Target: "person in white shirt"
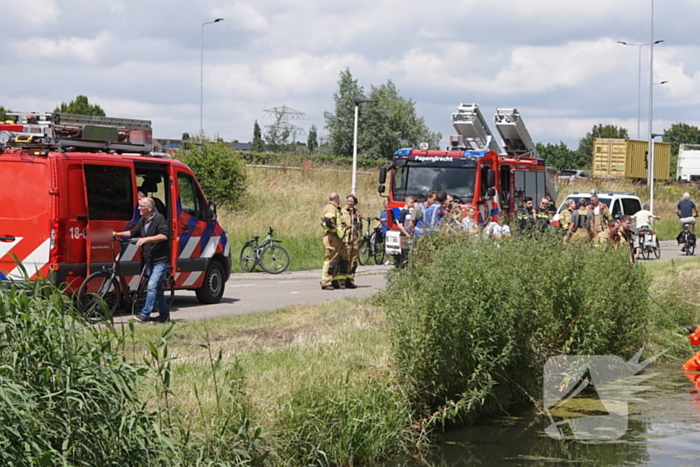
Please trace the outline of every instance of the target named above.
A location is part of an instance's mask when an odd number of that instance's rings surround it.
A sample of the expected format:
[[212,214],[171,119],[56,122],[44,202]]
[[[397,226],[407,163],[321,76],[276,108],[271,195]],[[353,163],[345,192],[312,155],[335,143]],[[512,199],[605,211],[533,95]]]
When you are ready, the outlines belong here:
[[468,205],[466,208],[466,214],[460,223],[462,228],[469,236],[473,235],[478,234],[479,230],[479,226],[476,219],[474,218],[476,215],[476,210],[474,206]]
[[499,238],[510,236],[511,232],[509,226],[504,224],[505,216],[502,212],[498,214],[498,222],[490,222],[484,230],[483,234],[484,238],[490,238],[501,239]]
[[[642,210],[639,211],[631,218],[636,220],[636,229],[638,233],[642,229],[648,230],[652,235],[652,241],[654,245],[656,242],[656,236],[652,226],[652,220],[660,220],[660,217],[653,214],[650,210],[650,204],[645,203]],[[640,251],[639,237],[635,235],[634,243],[635,251],[635,255],[638,260]]]

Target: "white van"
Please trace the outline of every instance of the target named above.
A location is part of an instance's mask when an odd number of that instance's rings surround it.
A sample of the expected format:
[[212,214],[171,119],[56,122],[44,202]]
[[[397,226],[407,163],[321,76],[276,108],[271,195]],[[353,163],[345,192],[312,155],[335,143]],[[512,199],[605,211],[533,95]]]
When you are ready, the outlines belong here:
[[559,215],[566,207],[569,201],[573,199],[577,201],[581,198],[585,199],[587,204],[590,204],[590,198],[593,194],[597,194],[599,200],[609,208],[613,218],[628,215],[632,216],[642,209],[642,204],[639,198],[631,192],[607,192],[585,193],[574,192],[568,195],[560,205],[555,216],[552,220],[553,225],[559,225]]

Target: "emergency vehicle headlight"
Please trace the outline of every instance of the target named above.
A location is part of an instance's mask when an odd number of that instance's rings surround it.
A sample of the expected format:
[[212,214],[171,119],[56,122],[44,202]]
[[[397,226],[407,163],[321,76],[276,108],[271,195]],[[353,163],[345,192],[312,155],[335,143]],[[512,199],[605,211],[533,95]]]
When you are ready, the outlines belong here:
[[405,149],[402,149],[398,150],[393,154],[396,156],[408,156],[412,154],[413,149],[409,148]]

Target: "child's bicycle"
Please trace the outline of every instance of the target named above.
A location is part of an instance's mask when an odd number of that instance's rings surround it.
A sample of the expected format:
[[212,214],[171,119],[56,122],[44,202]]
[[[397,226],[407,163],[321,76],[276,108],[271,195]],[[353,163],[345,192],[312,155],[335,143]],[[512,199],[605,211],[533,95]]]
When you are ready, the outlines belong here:
[[282,246],[277,245],[283,241],[273,239],[273,230],[270,226],[267,236],[262,242],[259,242],[259,236],[253,236],[251,240],[245,243],[240,253],[240,266],[243,271],[251,273],[254,269],[257,264],[266,272],[272,274],[278,274],[283,272],[289,267],[290,261],[290,255]]
[[[114,241],[112,245],[115,258],[112,266],[104,268],[89,275],[79,288],[77,295],[77,304],[79,311],[89,317],[98,317],[103,315],[106,310],[111,317],[122,303],[126,309],[130,308],[134,314],[139,314],[145,303],[147,292],[148,279],[145,275],[145,265],[142,269],[138,286],[136,290],[130,289],[122,270],[120,261],[125,249],[121,247],[118,252],[114,252]],[[175,281],[171,273],[173,268],[169,267],[162,279],[162,285],[165,291],[166,300],[170,309],[174,298]],[[137,239],[118,239],[120,245],[137,243]]]

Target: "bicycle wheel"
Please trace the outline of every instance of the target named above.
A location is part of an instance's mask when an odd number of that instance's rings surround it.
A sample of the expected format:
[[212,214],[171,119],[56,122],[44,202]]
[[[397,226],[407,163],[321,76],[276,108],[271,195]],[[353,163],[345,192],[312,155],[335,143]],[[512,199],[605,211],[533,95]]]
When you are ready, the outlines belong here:
[[385,256],[384,243],[383,238],[378,232],[374,232],[370,238],[371,252],[374,259],[375,264],[379,265],[383,264]]
[[89,275],[78,290],[77,299],[78,308],[80,312],[89,317],[93,317],[102,316],[106,311],[112,316],[119,305],[121,296],[119,285],[116,279],[111,276],[107,271],[99,271]]
[[282,247],[278,245],[272,245],[267,247],[262,251],[260,259],[260,264],[263,270],[271,274],[278,274],[284,272],[288,267],[290,263],[290,257],[288,252]]
[[[140,314],[145,304],[147,293],[148,280],[145,279],[140,281],[134,302],[132,307],[132,311],[134,315]],[[169,274],[165,274],[162,279],[165,298],[170,311],[172,308],[172,304],[174,300],[175,284],[174,278]],[[158,311],[157,303],[153,311]]]
[[656,258],[660,260],[661,252],[659,241],[657,237],[655,244],[654,253]]
[[651,253],[650,249],[653,248],[649,246],[645,244],[639,248],[641,248],[641,254],[644,259],[647,260],[650,258]]
[[367,265],[369,262],[371,254],[370,244],[369,241],[369,237],[363,236],[360,240],[360,244],[358,254],[358,261],[360,265]]
[[247,242],[243,247],[240,253],[240,266],[243,272],[251,272],[254,270],[257,260],[256,262],[255,250],[254,246],[251,242]]

